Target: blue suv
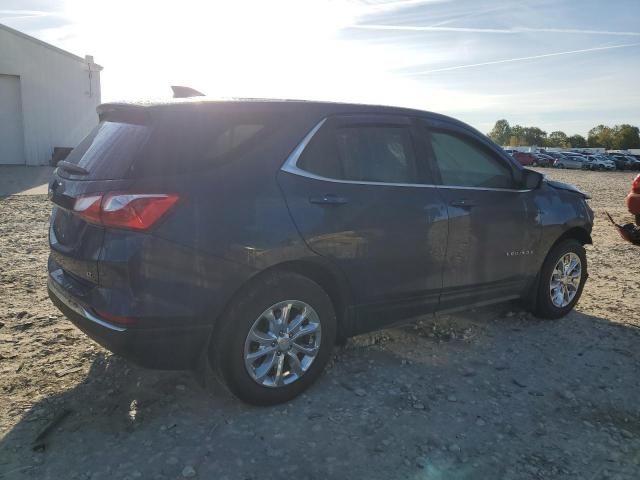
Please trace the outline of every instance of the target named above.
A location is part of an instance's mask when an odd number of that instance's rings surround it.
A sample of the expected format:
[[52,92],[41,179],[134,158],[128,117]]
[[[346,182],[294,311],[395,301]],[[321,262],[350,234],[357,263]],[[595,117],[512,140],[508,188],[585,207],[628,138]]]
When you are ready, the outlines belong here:
[[315,102],[260,100],[175,100],[162,104],[105,104],[98,107],[99,124],[56,170],[48,192],[52,203],[48,291],[53,302],[79,328],[109,350],[152,368],[191,369],[207,363],[237,397],[252,404],[273,404],[294,398],[318,378],[336,342],[428,313],[522,299],[537,317],[560,318],[576,305],[588,275],[584,244],[591,242],[593,214],[582,191],[523,168],[483,134],[457,120],[437,114],[402,108]]

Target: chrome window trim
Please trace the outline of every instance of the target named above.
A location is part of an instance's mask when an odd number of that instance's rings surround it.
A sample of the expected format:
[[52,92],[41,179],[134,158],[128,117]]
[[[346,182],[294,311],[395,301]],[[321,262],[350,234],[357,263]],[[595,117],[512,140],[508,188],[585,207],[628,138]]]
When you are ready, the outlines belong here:
[[513,189],[482,187],[460,186],[431,184],[413,183],[400,183],[365,181],[358,181],[335,179],[314,174],[298,167],[297,163],[304,150],[318,131],[324,124],[328,118],[324,117],[316,126],[312,128],[292,152],[282,166],[281,171],[312,179],[331,183],[363,185],[381,186],[404,187],[465,190],[488,191],[523,193],[532,191],[532,189]]

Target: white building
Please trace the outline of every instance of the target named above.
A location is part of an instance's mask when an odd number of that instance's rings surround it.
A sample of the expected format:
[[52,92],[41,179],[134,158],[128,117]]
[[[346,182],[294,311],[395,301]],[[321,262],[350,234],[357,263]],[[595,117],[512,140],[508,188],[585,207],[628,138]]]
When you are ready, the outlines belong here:
[[97,123],[96,107],[100,102],[100,72],[102,67],[94,63],[92,56],[80,57],[0,24],[0,164],[46,165],[50,162],[54,147],[75,147]]

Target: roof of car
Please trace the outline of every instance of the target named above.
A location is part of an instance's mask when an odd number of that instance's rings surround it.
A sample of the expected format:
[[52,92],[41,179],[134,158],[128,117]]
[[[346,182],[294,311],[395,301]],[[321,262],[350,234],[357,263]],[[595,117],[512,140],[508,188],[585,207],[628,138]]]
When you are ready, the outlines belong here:
[[175,98],[157,100],[112,102],[100,104],[97,108],[98,114],[121,109],[145,109],[156,110],[189,108],[187,106],[214,107],[226,104],[253,104],[272,105],[276,104],[284,108],[289,108],[293,111],[307,110],[328,115],[335,114],[358,113],[382,113],[417,116],[427,116],[447,120],[468,128],[469,126],[454,118],[432,112],[403,107],[379,105],[322,101],[291,99],[247,98],[225,98],[203,97]]

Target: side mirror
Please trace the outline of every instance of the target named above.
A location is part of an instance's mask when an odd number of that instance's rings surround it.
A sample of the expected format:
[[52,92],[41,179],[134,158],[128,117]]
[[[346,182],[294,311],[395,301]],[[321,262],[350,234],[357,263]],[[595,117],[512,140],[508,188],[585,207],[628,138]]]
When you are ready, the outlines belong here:
[[524,168],[522,172],[521,183],[521,188],[528,190],[534,190],[540,187],[542,180],[545,176],[538,172]]

